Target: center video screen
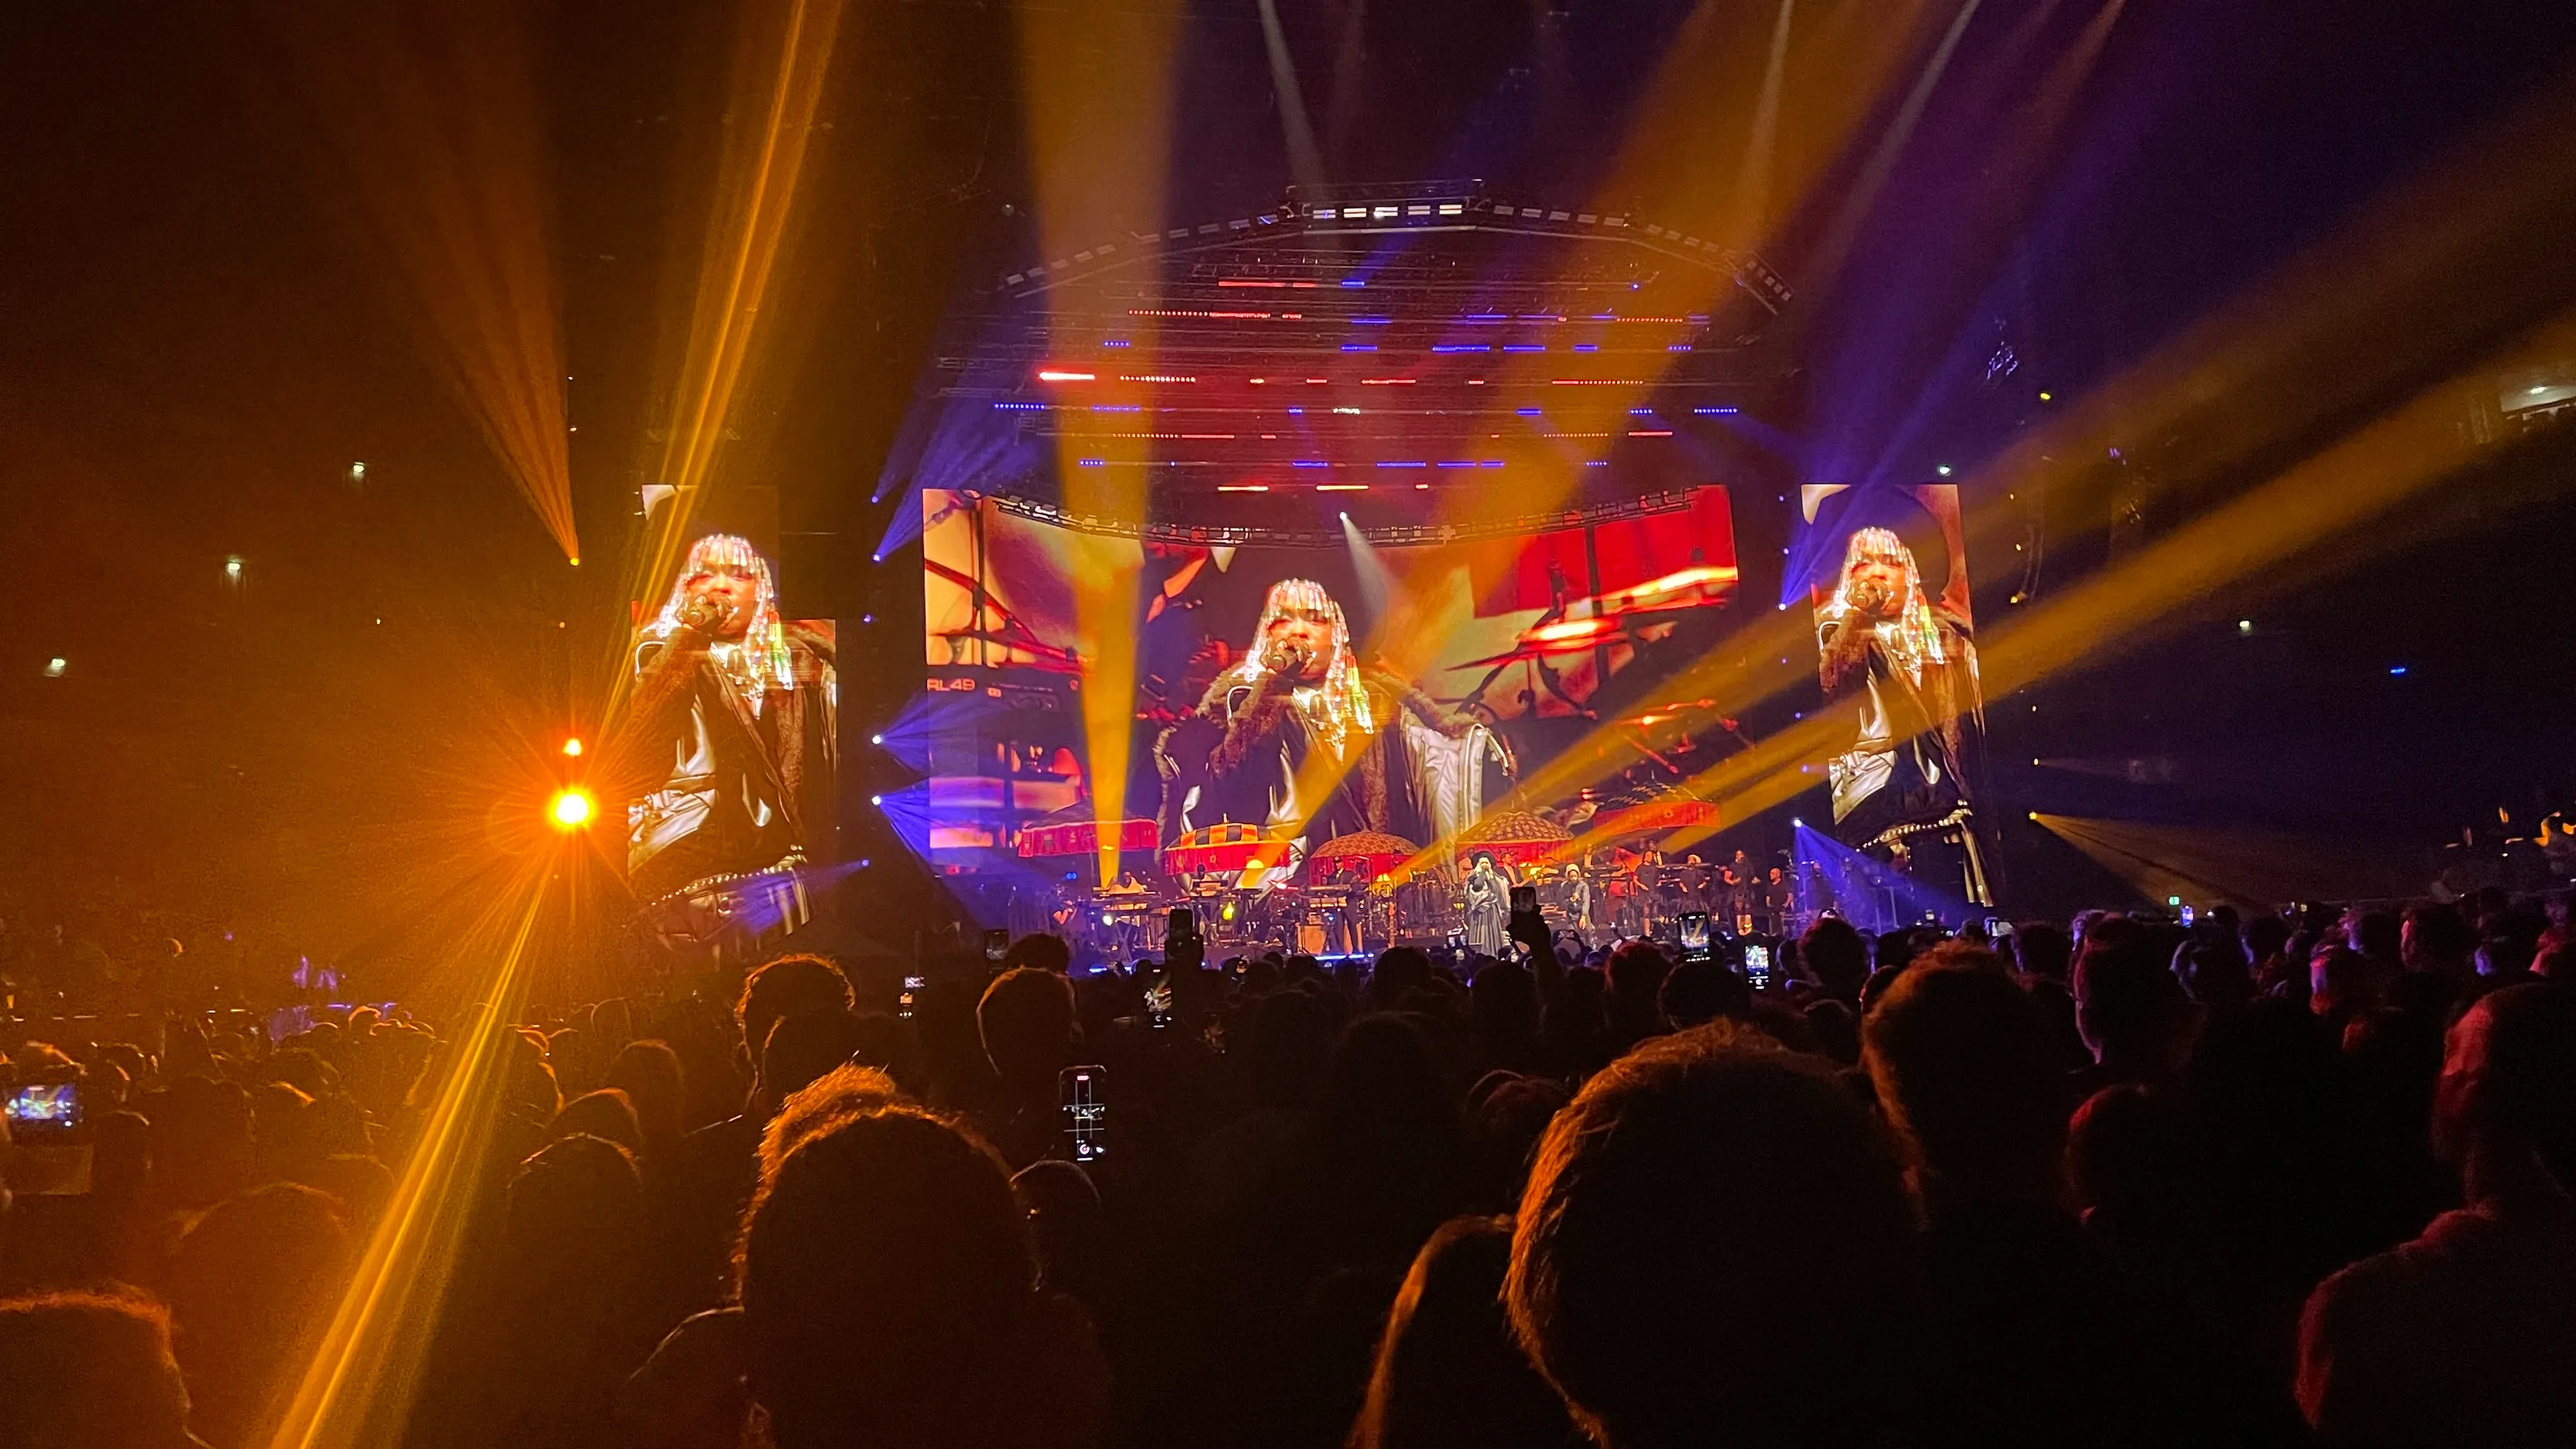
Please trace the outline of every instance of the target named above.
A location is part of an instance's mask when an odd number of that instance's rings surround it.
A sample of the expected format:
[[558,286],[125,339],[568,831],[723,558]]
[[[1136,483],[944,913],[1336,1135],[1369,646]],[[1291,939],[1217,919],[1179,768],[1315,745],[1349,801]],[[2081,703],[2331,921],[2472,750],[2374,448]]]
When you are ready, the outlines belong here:
[[[1090,882],[1097,873],[1096,781],[1085,742],[1082,691],[1110,686],[1079,650],[1074,569],[1103,567],[1134,577],[1136,648],[1119,870],[1145,884],[1180,859],[1174,849],[1262,839],[1282,843],[1271,859],[1290,871],[1333,839],[1368,836],[1384,851],[1429,847],[1474,827],[1556,754],[1619,722],[1706,704],[1665,699],[1658,687],[1735,625],[1736,553],[1726,490],[1711,485],[1674,496],[1670,508],[1515,536],[1433,544],[1192,546],[1126,537],[1076,536],[1069,526],[989,496],[924,492],[926,707],[888,743],[928,777],[899,820],[941,872]],[[1575,833],[1632,782],[1615,776],[1572,798],[1509,802],[1545,833]],[[1693,730],[1651,770],[1677,782],[1721,752],[1712,708],[1705,748]]]

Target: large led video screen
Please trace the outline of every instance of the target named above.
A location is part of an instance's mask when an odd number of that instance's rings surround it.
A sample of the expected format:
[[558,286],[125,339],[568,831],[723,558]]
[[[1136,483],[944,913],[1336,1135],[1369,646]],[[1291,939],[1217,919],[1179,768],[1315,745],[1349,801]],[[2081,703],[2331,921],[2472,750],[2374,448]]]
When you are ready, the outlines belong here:
[[637,601],[627,718],[599,778],[624,796],[627,878],[638,905],[637,925],[669,957],[710,964],[747,955],[808,920],[807,872],[837,859],[837,647],[834,620],[782,618],[780,578],[769,554],[748,537],[708,528],[690,542],[657,601]]
[[1982,700],[1959,491],[1952,483],[1899,486],[1808,485],[1803,490],[1798,558],[1816,627],[1820,685],[1828,712],[1848,724],[1848,733],[1826,763],[1834,836],[1845,844],[1973,905],[1992,899],[1981,806],[1985,797]]
[[[931,860],[949,873],[1063,865],[1088,877],[1098,792],[1085,739],[1083,692],[1123,686],[1132,691],[1121,846],[1141,872],[1177,841],[1257,833],[1307,848],[1366,831],[1425,846],[1470,826],[1555,753],[1628,717],[1676,707],[1656,687],[1733,625],[1737,558],[1726,490],[1711,485],[1671,497],[1658,507],[1506,537],[1372,544],[1355,532],[1322,546],[1196,544],[1089,534],[999,498],[936,490],[923,494],[927,701],[888,742],[928,778],[902,809]],[[1077,571],[1133,578],[1134,677],[1112,681],[1080,647]],[[1521,800],[1513,806],[1579,822],[1582,802]]]

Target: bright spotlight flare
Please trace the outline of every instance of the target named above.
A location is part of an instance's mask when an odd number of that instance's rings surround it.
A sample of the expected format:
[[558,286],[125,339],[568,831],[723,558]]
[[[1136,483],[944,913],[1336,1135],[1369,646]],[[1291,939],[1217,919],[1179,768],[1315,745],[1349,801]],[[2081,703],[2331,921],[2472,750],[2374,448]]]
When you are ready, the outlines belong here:
[[548,804],[547,817],[557,830],[569,832],[587,828],[596,813],[595,802],[587,792],[577,787],[567,787],[555,793]]

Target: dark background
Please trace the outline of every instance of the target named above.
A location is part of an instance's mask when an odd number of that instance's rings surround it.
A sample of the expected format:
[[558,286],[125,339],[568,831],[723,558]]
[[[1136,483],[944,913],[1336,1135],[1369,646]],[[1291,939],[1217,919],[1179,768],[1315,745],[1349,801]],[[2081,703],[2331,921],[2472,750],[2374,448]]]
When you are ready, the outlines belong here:
[[[434,946],[431,905],[471,874],[507,791],[539,791],[626,615],[614,567],[568,571],[423,357],[379,259],[357,243],[241,5],[110,3],[0,11],[0,485],[14,585],[0,634],[0,908],[14,953],[61,926],[123,952],[164,936],[234,943],[255,965],[304,953],[397,972]],[[2029,82],[1999,52],[2033,0],[1989,0],[1838,272],[1802,274],[1858,161],[1842,160],[1766,248],[1806,309],[1780,343],[1803,356],[1809,387],[1780,444],[1786,471],[1813,478],[1914,476],[1951,461],[1978,514],[1975,469],[2026,421],[2027,398],[1981,387],[1995,342],[2010,342],[2021,378],[2074,400],[2560,73],[2571,47],[2561,5],[2132,2],[2061,123],[2030,133]],[[2419,850],[2506,806],[2524,820],[2571,788],[2565,428],[2443,482],[2346,558],[2296,561],[1998,709],[1996,759],[2169,757],[2163,784],[2007,771],[2010,808],[2362,834]],[[1034,254],[1016,60],[1004,8],[940,2],[853,7],[810,163],[804,227],[783,284],[799,316],[793,355],[743,413],[780,492],[788,613],[887,620],[882,650],[847,629],[842,680],[851,741],[917,689],[918,560],[867,561],[899,497],[868,501],[931,338],[958,290]],[[1529,191],[1588,191],[1634,118],[1656,163],[1615,184],[1718,195],[1732,177],[1772,6],[1570,0],[1393,5],[1282,4],[1328,171],[1341,180],[1476,176]],[[587,552],[604,565],[630,547],[674,303],[694,272],[707,155],[726,125],[727,8],[652,0],[532,4],[571,383],[573,485]],[[1169,204],[1190,218],[1275,198],[1290,176],[1254,9],[1218,0],[1186,6]],[[2450,285],[2502,305],[2479,350],[2576,295],[2565,232],[2522,239]],[[2189,438],[2141,437],[2126,458],[2133,535],[2148,537],[2262,477],[2265,466],[2158,475]],[[2376,346],[2409,364],[2329,417],[2348,425],[2465,358],[2422,341],[2460,299],[2433,292],[2393,308]],[[2041,905],[2109,887],[2045,841],[2014,839],[2016,880]],[[1675,54],[1707,70],[1709,103],[1637,118],[1643,75]],[[2091,524],[2048,537],[2048,588],[2101,564],[2120,538]],[[845,776],[854,801],[901,773],[855,749]],[[2094,11],[2051,11],[2035,53],[2050,56]],[[923,903],[923,883],[888,873],[874,900]],[[1737,507],[1745,550],[1787,531]],[[891,853],[861,809],[848,855]],[[1980,599],[2023,582],[1979,556]],[[1811,145],[1784,119],[1783,164]],[[2346,360],[2315,358],[2320,388]]]

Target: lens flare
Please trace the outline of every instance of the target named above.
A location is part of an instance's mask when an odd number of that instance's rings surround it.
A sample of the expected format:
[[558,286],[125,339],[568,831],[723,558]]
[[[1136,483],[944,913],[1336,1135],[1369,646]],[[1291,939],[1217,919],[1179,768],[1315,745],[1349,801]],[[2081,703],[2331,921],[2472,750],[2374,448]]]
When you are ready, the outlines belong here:
[[589,794],[577,788],[567,788],[556,793],[548,805],[548,817],[558,830],[573,831],[586,828],[595,816],[595,804]]

